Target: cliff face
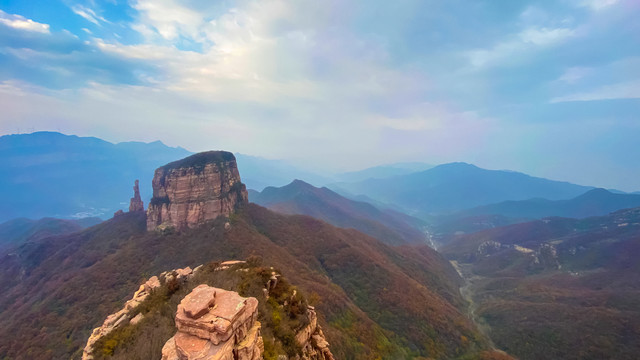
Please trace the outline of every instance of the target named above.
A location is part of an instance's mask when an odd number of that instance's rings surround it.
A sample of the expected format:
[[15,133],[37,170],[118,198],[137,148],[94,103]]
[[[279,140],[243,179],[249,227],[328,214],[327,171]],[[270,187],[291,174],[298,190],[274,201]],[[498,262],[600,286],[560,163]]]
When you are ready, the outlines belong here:
[[171,163],[159,168],[155,172],[152,184],[153,188],[153,197],[149,205],[147,215],[147,229],[151,231],[162,225],[172,226],[179,230],[188,227],[193,227],[202,223],[207,220],[211,220],[221,215],[228,216],[241,204],[248,202],[246,187],[242,185],[234,155],[228,152],[218,151],[211,151],[193,155],[184,159]]

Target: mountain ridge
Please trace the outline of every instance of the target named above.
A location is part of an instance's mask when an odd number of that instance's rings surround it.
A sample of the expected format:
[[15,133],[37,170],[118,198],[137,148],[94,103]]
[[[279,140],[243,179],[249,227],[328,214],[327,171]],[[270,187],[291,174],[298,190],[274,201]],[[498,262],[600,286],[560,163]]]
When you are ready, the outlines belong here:
[[577,196],[594,188],[530,176],[519,172],[483,169],[469,163],[457,162],[437,166],[421,172],[384,179],[371,179],[357,183],[333,183],[329,188],[345,191],[352,194],[362,194],[381,202],[395,204],[412,214],[422,217],[435,213],[449,213],[506,200],[522,200],[538,197],[553,199],[563,199]]
[[354,228],[386,243],[395,245],[404,244],[426,244],[426,235],[417,227],[418,219],[412,224],[397,214],[380,210],[369,203],[350,200],[325,187],[317,188],[301,180],[295,180],[289,184],[280,188],[268,187],[261,192],[250,192],[250,201],[285,214],[297,214],[308,215],[322,220],[339,227]]
[[539,218],[555,216],[574,218],[582,218],[594,216],[603,216],[615,211],[627,208],[632,208],[640,206],[640,195],[636,194],[616,194],[602,188],[596,188],[571,199],[554,201],[540,198],[517,201],[508,201],[484,206],[463,211],[460,215],[500,215],[509,217],[524,218]]

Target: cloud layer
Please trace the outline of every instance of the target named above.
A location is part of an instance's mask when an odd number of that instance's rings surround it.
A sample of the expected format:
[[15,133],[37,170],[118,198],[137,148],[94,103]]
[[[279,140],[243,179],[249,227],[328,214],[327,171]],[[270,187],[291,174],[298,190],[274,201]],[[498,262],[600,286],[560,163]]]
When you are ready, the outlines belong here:
[[[277,0],[217,2],[162,0],[43,2],[41,14],[14,2],[0,11],[0,105],[5,110],[0,132],[9,133],[29,129],[43,129],[103,137],[110,140],[160,140],[194,150],[221,148],[272,158],[283,158],[320,168],[349,169],[396,161],[443,162],[461,160],[492,168],[507,168],[581,183],[635,190],[640,186],[618,174],[640,175],[640,164],[625,161],[640,150],[630,146],[632,135],[640,136],[637,118],[640,100],[640,25],[635,20],[640,10],[636,1],[522,2],[410,1],[391,3],[384,1],[285,1]],[[604,147],[594,132],[611,138]]]

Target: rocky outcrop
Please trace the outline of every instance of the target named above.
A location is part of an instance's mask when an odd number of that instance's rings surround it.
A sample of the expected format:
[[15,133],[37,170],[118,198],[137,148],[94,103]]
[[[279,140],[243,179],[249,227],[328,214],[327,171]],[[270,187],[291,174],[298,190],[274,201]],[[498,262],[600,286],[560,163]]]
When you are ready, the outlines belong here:
[[178,330],[175,336],[168,340],[162,351],[162,360],[261,360],[264,349],[263,341],[260,333],[261,324],[257,321],[258,313],[258,300],[254,298],[245,298],[234,292],[208,286],[203,284],[197,287],[181,301],[177,309],[175,321]]
[[186,281],[193,276],[194,272],[197,271],[201,266],[192,271],[188,266],[187,268],[174,270],[160,274],[160,279],[157,275],[152,277],[139,287],[131,299],[127,301],[122,309],[115,313],[108,316],[100,327],[93,330],[83,351],[82,360],[90,360],[94,358],[94,345],[103,337],[120,327],[130,323],[135,324],[141,321],[144,316],[142,313],[136,312],[136,308],[149,297],[153,290],[161,286],[161,278],[165,283],[174,279],[182,282]]
[[228,216],[242,204],[248,202],[246,187],[242,184],[235,159],[232,153],[221,151],[211,151],[193,155],[184,159],[171,163],[157,169],[152,183],[153,189],[153,195],[147,211],[147,228],[151,231],[161,225],[174,227],[178,230],[196,226],[208,220],[214,219],[221,215]]
[[[296,342],[302,350],[302,356],[297,356],[291,359],[300,360],[335,360],[329,348],[329,344],[325,337],[321,327],[318,323],[317,314],[314,307],[309,305],[307,308],[306,315],[308,319],[308,324],[300,330],[296,332],[295,337]],[[278,279],[281,275],[273,271],[263,291],[266,299],[269,299],[270,293],[277,285]],[[291,303],[297,294],[295,289],[290,299]],[[279,359],[290,360],[286,355],[280,355]],[[285,305],[288,303],[285,300]]]
[[296,333],[295,337],[296,341],[302,349],[302,360],[335,360],[329,348],[329,344],[326,339],[319,324],[318,325],[317,315],[314,307],[308,306],[307,315],[309,319],[309,324],[301,330]]
[[129,213],[130,212],[144,211],[144,204],[141,198],[139,190],[139,180],[136,179],[134,185],[133,189],[134,191],[134,197],[130,199]]

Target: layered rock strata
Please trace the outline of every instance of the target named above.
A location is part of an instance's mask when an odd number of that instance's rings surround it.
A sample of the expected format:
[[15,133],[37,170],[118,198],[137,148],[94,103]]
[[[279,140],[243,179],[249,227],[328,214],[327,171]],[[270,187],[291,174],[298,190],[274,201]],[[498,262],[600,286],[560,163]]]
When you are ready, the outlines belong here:
[[221,215],[228,216],[237,209],[239,205],[248,202],[246,187],[242,184],[234,155],[228,152],[220,151],[211,151],[193,155],[184,159],[171,163],[159,168],[155,172],[152,184],[153,188],[153,197],[149,205],[147,213],[147,227],[149,231],[156,229],[160,225],[173,227],[179,230],[189,227],[194,227],[208,220],[214,219]]
[[141,198],[139,190],[139,180],[136,179],[134,185],[133,189],[134,191],[134,195],[130,200],[129,212],[145,211],[144,210],[144,204]]
[[175,320],[178,331],[164,346],[162,352],[162,360],[257,360],[262,358],[264,347],[260,331],[261,324],[257,320],[258,300],[254,298],[244,298],[235,292],[211,287],[203,284],[197,287],[181,301],[177,309]]
[[115,313],[108,316],[100,327],[94,329],[91,334],[83,351],[82,360],[89,360],[94,359],[93,353],[95,344],[103,337],[115,330],[129,323],[134,324],[139,323],[145,315],[135,312],[136,307],[146,300],[154,289],[161,286],[160,280],[161,278],[165,283],[174,279],[181,282],[188,281],[201,266],[193,270],[189,267],[182,269],[174,270],[160,274],[160,278],[157,275],[152,277],[139,287],[131,299],[127,301],[122,309]]

